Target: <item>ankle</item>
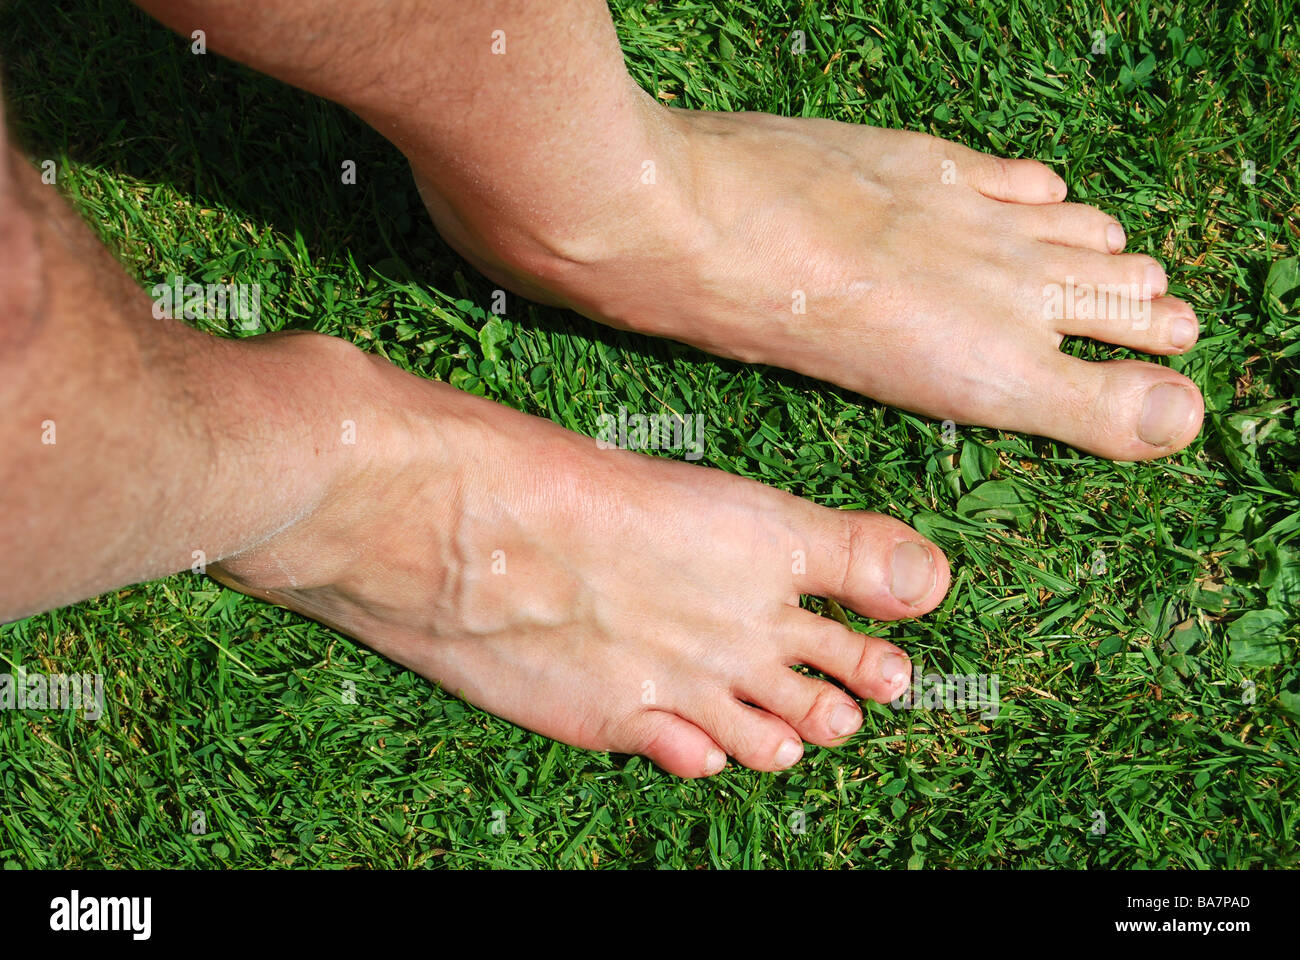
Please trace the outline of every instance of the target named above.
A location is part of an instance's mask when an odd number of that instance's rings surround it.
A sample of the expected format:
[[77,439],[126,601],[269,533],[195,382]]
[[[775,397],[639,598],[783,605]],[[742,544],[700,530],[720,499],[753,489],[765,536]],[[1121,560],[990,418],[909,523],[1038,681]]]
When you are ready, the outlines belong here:
[[545,186],[537,186],[537,171],[531,171],[532,188],[503,183],[466,185],[413,152],[407,153],[424,201],[444,239],[493,280],[541,302],[579,308],[590,316],[594,308],[589,301],[599,281],[607,283],[657,258],[676,261],[687,255],[698,237],[695,193],[683,124],[675,111],[658,104],[637,87],[629,92],[625,107],[599,138],[609,151],[594,149],[576,166],[546,174]]
[[412,503],[439,504],[446,516],[429,518],[436,530],[447,528],[463,470],[466,414],[458,398],[465,396],[449,386],[425,381],[340,339],[317,334],[299,333],[223,343],[249,352],[244,364],[258,369],[268,397],[244,396],[253,415],[249,432],[260,433],[256,420],[271,406],[286,423],[274,432],[283,441],[248,453],[263,458],[265,471],[282,478],[270,499],[282,501],[281,520],[266,534],[223,556],[216,573],[232,585],[261,592],[326,586],[346,576],[375,527],[374,503],[385,503],[397,511]]

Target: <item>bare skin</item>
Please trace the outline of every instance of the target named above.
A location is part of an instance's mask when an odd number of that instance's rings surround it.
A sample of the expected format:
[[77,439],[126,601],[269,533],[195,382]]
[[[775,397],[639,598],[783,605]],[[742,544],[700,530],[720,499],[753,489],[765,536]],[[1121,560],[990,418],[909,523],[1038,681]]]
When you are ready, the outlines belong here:
[[[253,547],[300,517],[311,515],[328,496],[335,475],[358,469],[364,446],[340,446],[338,424],[357,407],[341,399],[357,390],[350,378],[359,350],[340,340],[305,334],[227,340],[202,334],[180,322],[153,317],[153,304],[59,196],[56,188],[42,184],[27,160],[0,140],[0,411],[0,504],[0,621],[12,620]],[[302,368],[316,363],[320,379],[312,384]]]
[[[1169,368],[1129,359],[1087,364],[1059,351],[1064,335],[1084,336],[1162,356],[1183,353],[1194,345],[1199,327],[1190,305],[1167,295],[1166,273],[1150,256],[1123,253],[1125,234],[1114,216],[1065,200],[1066,185],[1042,163],[991,157],[929,136],[818,120],[687,111],[660,106],[627,77],[609,13],[602,2],[423,4],[369,0],[296,0],[270,6],[246,0],[142,0],[141,4],[185,35],[201,26],[213,47],[289,82],[347,104],[404,150],[440,233],[488,276],[514,290],[616,326],[680,340],[726,357],[784,366],[933,417],[1044,435],[1111,459],[1140,460],[1176,453],[1199,433],[1204,403],[1193,382]],[[1069,299],[1071,310],[1052,306],[1057,294]]]
[[[800,594],[831,595],[869,617],[918,616],[933,608],[949,585],[943,554],[906,526],[882,516],[833,512],[713,471],[607,450],[546,424],[410,377],[330,338],[304,335],[221,342],[150,314],[150,304],[18,158],[0,182],[0,302],[4,464],[0,466],[0,618],[12,618],[205,561],[222,581],[334,624],[478,703],[532,729],[581,746],[643,753],[682,777],[715,773],[728,753],[758,770],[794,764],[805,742],[837,743],[861,723],[857,705],[842,689],[788,669],[793,662],[817,666],[860,697],[888,700],[911,674],[904,652],[798,609]],[[1082,334],[1165,354],[1188,348],[1177,320],[1194,320],[1144,258],[1125,256],[1105,214],[1063,204],[1063,184],[1034,161],[998,161],[928,137],[817,121],[666,111],[628,80],[606,8],[597,2],[430,4],[404,0],[149,0],[141,4],[185,34],[203,28],[213,48],[352,107],[404,151],[439,230],[467,257],[510,288],[626,328],[677,338],[734,358],[782,364],[931,415],[1043,433],[1108,456],[1135,460],[1177,451],[1200,429],[1201,397],[1184,377],[1150,363],[1079,364],[1056,351],[1063,334]],[[1124,296],[1087,321],[1050,316],[1044,288],[1071,282],[1136,286],[1131,301],[1151,305],[1135,322]],[[57,424],[58,443],[43,443],[45,421]],[[340,423],[355,423],[356,443],[342,440]]]
[[15,619],[119,586],[193,567],[197,551],[218,580],[336,626],[475,703],[538,732],[578,746],[643,754],[683,778],[715,774],[729,755],[757,770],[777,770],[798,762],[805,742],[836,745],[861,725],[861,710],[842,687],[789,669],[795,663],[814,665],[860,696],[885,702],[911,679],[905,652],[799,608],[801,594],[833,596],[867,616],[893,619],[929,612],[948,588],[944,554],[909,527],[882,515],[829,510],[719,471],[598,447],[594,440],[403,372],[334,338],[305,333],[223,341],[152,313],[153,305],[22,157],[4,147],[0,155],[0,449],[0,621]]
[[683,778],[716,773],[729,755],[754,770],[778,770],[798,762],[805,742],[836,745],[861,725],[861,710],[843,689],[789,670],[794,663],[814,665],[859,696],[885,702],[900,694],[911,676],[904,651],[799,608],[800,594],[831,595],[865,615],[889,620],[931,610],[948,588],[948,566],[941,551],[902,523],[880,515],[830,511],[719,471],[609,449],[551,424],[376,364],[386,401],[404,410],[403,463],[382,468],[308,522],[213,568],[214,576],[236,589],[284,605],[347,632],[479,706],[545,735],[584,748],[643,754]]

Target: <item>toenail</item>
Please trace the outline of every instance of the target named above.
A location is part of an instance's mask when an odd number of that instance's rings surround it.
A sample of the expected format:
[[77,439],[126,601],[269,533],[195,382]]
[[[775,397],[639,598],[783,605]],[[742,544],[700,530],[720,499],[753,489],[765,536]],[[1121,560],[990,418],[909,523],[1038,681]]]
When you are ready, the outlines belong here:
[[1167,446],[1183,432],[1194,407],[1194,399],[1187,388],[1179,384],[1164,382],[1155,385],[1148,392],[1138,426],[1138,435],[1148,444],[1159,447]]
[[880,678],[885,682],[889,695],[897,696],[905,688],[911,677],[911,665],[908,659],[903,655],[894,653],[888,653],[881,657],[879,665]]
[[897,599],[910,605],[917,605],[930,594],[936,582],[936,572],[930,551],[920,544],[908,541],[897,545],[893,554],[891,591]]
[[1144,275],[1144,285],[1142,293],[1145,298],[1152,299],[1163,295],[1167,288],[1167,279],[1165,273],[1161,267],[1155,264],[1151,264],[1146,267]]
[[801,741],[786,738],[780,745],[775,756],[775,765],[781,768],[786,768],[793,765],[801,758],[803,750]]
[[1177,317],[1172,321],[1170,337],[1174,348],[1184,349],[1190,346],[1197,337],[1197,324],[1194,319],[1187,317]]
[[1106,236],[1109,249],[1111,253],[1116,253],[1122,250],[1126,243],[1126,237],[1123,229],[1118,224],[1112,223],[1107,228]]
[[830,727],[833,734],[838,737],[846,736],[854,732],[862,725],[862,714],[856,707],[848,704],[841,704],[833,711],[830,721]]
[[721,771],[725,765],[726,761],[726,754],[720,749],[714,748],[708,754],[705,761],[705,771],[706,775],[712,775]]

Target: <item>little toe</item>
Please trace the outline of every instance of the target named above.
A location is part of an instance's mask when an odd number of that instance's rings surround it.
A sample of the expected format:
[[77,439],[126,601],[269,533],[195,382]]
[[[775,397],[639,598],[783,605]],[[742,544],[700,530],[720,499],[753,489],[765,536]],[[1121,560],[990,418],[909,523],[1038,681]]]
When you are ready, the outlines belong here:
[[674,714],[659,710],[652,710],[635,716],[621,735],[614,749],[646,757],[669,773],[684,778],[696,778],[714,775],[725,767],[726,755],[710,736],[694,724]]
[[970,150],[953,159],[960,171],[964,164],[970,172],[963,178],[980,192],[991,199],[1024,204],[1060,203],[1067,196],[1066,183],[1045,164],[1031,159],[1011,159],[998,157]]

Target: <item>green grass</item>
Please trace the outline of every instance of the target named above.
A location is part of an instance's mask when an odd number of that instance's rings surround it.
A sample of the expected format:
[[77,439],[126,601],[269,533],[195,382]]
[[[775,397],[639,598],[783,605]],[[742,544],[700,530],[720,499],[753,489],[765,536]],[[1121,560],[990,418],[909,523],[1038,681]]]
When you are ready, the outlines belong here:
[[[310,328],[345,337],[403,366],[591,434],[602,409],[658,403],[709,414],[706,463],[835,507],[880,509],[912,523],[947,549],[956,575],[942,608],[918,623],[857,625],[917,652],[928,670],[998,673],[1003,701],[999,717],[869,707],[864,729],[841,749],[815,749],[791,772],[769,776],[731,767],[715,780],[681,783],[639,759],[570,750],[466,706],[328,629],[184,573],[0,628],[0,669],[104,672],[111,704],[98,724],[37,712],[0,714],[0,861],[7,866],[208,866],[1243,867],[1296,865],[1300,806],[1300,674],[1295,655],[1300,577],[1300,473],[1297,286],[1300,71],[1296,2],[1134,4],[1124,13],[1060,2],[617,3],[615,15],[635,77],[677,107],[762,110],[904,127],[1055,165],[1078,198],[1118,215],[1132,243],[1171,264],[1172,290],[1198,309],[1204,334],[1191,356],[1168,361],[1203,387],[1209,409],[1204,434],[1181,455],[1155,464],[1110,464],[1045,440],[963,427],[949,445],[939,425],[785,373],[715,361],[682,346],[617,332],[512,298],[506,319],[485,314],[493,287],[447,249],[432,230],[398,153],[344,111],[214,56],[203,57],[122,1],[12,3],[0,31],[11,118],[33,161],[56,160],[62,189],[143,285],[171,276],[263,283],[263,319],[272,328]],[[1080,341],[1067,348],[1090,358],[1126,352]],[[358,162],[357,186],[338,183],[342,159]],[[789,52],[794,29],[805,31],[807,54]],[[192,812],[203,811],[207,834],[189,832]],[[1106,53],[1091,55],[1095,29],[1106,36]],[[1108,832],[1090,833],[1099,809]]]

